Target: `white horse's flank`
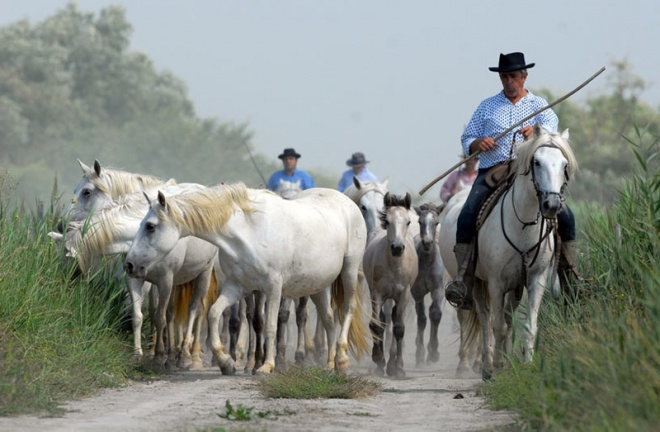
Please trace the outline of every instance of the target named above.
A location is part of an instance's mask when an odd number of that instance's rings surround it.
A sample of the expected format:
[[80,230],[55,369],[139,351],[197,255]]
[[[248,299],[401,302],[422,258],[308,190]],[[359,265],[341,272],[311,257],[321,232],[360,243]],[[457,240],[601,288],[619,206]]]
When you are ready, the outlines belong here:
[[[524,326],[523,345],[526,360],[531,362],[537,330],[537,318],[544,291],[556,283],[556,278],[553,272],[554,238],[551,232],[554,221],[562,207],[564,189],[577,168],[577,163],[569,144],[567,130],[560,134],[547,132],[536,124],[533,137],[518,147],[513,167],[516,177],[507,193],[502,196],[478,232],[478,257],[475,275],[478,280],[474,288],[475,308],[471,314],[477,314],[481,327],[482,339],[482,376],[489,379],[492,372],[502,366],[504,352],[512,331],[512,312],[516,310],[522,288],[527,287],[528,298],[526,322]],[[463,203],[458,195],[450,200],[451,209],[447,209],[441,228],[441,250],[446,269],[453,278],[456,274],[457,266],[453,252],[456,230],[456,222]],[[494,336],[494,348],[490,343]]]
[[[349,330],[351,342],[358,352],[366,352],[367,346],[359,314],[358,273],[366,242],[366,228],[360,212],[348,198],[335,190],[318,188],[303,191],[292,200],[284,200],[269,191],[248,189],[243,184],[215,186],[200,192],[176,196],[168,199],[161,193],[143,221],[126,259],[126,268],[131,277],[141,277],[153,264],[170,251],[181,237],[197,236],[217,245],[226,278],[220,296],[209,312],[209,330],[213,354],[224,374],[234,373],[233,361],[226,351],[218,335],[218,322],[223,310],[253,291],[263,291],[267,297],[266,324],[266,360],[258,372],[269,373],[274,370],[276,319],[282,295],[293,297],[309,296],[314,300],[327,332],[329,349],[327,367],[345,371],[348,365]],[[335,348],[333,341],[331,308],[322,311],[316,301],[318,294],[332,284],[342,326]]]
[[386,193],[384,200],[385,207],[381,212],[381,230],[371,236],[363,258],[364,271],[371,292],[372,308],[372,320],[370,326],[373,336],[372,359],[376,365],[376,374],[383,376],[385,367],[384,350],[385,316],[382,310],[383,302],[393,300],[395,304],[392,310],[393,338],[386,370],[389,376],[404,377],[405,373],[403,369],[403,339],[405,331],[405,314],[411,295],[411,288],[418,273],[418,259],[412,234],[410,216],[411,197],[408,193],[403,199]]

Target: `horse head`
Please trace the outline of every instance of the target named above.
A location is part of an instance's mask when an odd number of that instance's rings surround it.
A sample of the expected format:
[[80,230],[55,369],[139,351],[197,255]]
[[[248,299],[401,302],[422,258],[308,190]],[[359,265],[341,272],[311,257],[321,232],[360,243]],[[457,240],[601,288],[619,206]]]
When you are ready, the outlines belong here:
[[440,219],[440,215],[444,209],[444,205],[438,206],[432,203],[426,203],[418,207],[414,207],[415,211],[419,217],[419,222],[420,230],[419,239],[424,250],[428,252],[433,248],[436,243],[436,232]]
[[561,210],[563,205],[565,189],[577,168],[577,162],[568,142],[569,134],[567,129],[560,133],[549,133],[537,123],[534,127],[533,137],[518,147],[516,162],[519,174],[530,177],[539,205],[539,211],[544,218],[554,219]]
[[399,257],[403,255],[407,238],[410,233],[409,229],[411,221],[409,211],[411,207],[411,195],[408,193],[402,198],[388,192],[384,196],[384,207],[380,214],[381,227],[386,230],[392,256]]

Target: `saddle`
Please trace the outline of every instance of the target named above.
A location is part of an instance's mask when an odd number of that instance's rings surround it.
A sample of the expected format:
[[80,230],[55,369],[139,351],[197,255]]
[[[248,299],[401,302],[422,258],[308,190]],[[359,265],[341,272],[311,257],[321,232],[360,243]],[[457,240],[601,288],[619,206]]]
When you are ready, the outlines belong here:
[[495,189],[492,193],[485,198],[481,204],[477,214],[476,227],[478,232],[488,216],[491,212],[498,200],[502,195],[511,185],[515,178],[515,174],[511,169],[512,161],[507,161],[494,166],[490,169],[486,175],[486,180],[487,184]]

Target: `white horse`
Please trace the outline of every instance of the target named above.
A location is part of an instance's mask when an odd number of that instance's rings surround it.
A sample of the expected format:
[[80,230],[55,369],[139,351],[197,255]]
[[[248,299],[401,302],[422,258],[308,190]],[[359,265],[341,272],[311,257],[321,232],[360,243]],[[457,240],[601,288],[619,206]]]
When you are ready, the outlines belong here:
[[[440,252],[438,238],[439,220],[445,205],[437,206],[431,203],[427,203],[414,208],[419,217],[420,235],[415,237],[415,246],[418,257],[418,275],[412,287],[412,295],[415,302],[417,317],[416,362],[418,366],[427,363],[437,362],[439,358],[439,351],[438,330],[442,316],[442,309],[445,302],[443,278],[445,271]],[[425,360],[424,334],[427,322],[424,300],[428,293],[432,299],[429,308],[429,315],[431,326]]]
[[[181,237],[197,236],[217,245],[226,279],[218,299],[209,311],[209,330],[213,354],[224,374],[234,374],[233,361],[226,351],[218,335],[218,322],[223,310],[257,289],[266,294],[266,358],[258,373],[271,373],[275,366],[275,338],[277,314],[282,296],[296,297],[311,296],[325,325],[328,341],[328,368],[346,372],[349,361],[347,350],[350,344],[359,353],[366,352],[367,348],[358,296],[358,273],[366,242],[366,227],[359,211],[347,197],[335,190],[319,188],[305,190],[291,200],[284,200],[270,191],[249,189],[242,184],[215,186],[204,191],[166,198],[161,192],[143,221],[125,261],[125,269],[131,277],[142,277],[154,263],[169,252]],[[319,295],[331,284],[342,326],[335,349],[331,305],[323,303]]]
[[[533,137],[518,146],[512,168],[516,175],[512,184],[500,198],[478,232],[477,239],[478,255],[475,272],[476,280],[473,292],[475,307],[471,313],[477,315],[481,327],[482,341],[482,375],[486,380],[503,365],[503,355],[512,333],[512,316],[520,302],[523,288],[527,289],[528,298],[523,338],[524,359],[531,362],[537,331],[537,318],[543,295],[546,289],[556,290],[558,283],[554,272],[555,240],[552,234],[558,213],[562,210],[565,189],[577,168],[577,163],[569,144],[567,130],[560,134],[547,132],[540,125],[535,124]],[[441,226],[441,253],[447,270],[452,277],[456,275],[457,265],[453,251],[458,213],[457,209],[446,213]],[[494,347],[490,343],[494,337]]]
[[[295,306],[296,315],[297,337],[297,344],[294,358],[297,365],[302,366],[307,359],[307,355],[313,356],[319,361],[322,357],[325,334],[321,320],[317,318],[316,333],[313,337],[307,326],[308,316],[308,311],[307,307],[309,299],[308,297],[301,297],[297,299],[293,299],[288,297],[282,297],[278,317],[276,368],[284,368],[286,363],[286,333],[291,307]],[[277,189],[275,192],[283,198],[288,200],[293,198],[302,191],[301,181],[291,182],[281,179]],[[327,301],[330,302],[330,286],[326,292]],[[257,312],[264,308],[256,308]]]
[[403,369],[403,339],[405,331],[405,314],[411,295],[411,288],[418,274],[418,259],[412,234],[410,230],[411,224],[410,217],[411,197],[408,193],[403,199],[386,192],[384,199],[385,208],[381,211],[381,227],[384,229],[371,236],[366,248],[363,260],[364,271],[371,292],[372,308],[372,319],[370,325],[373,337],[372,359],[376,365],[375,373],[381,377],[384,373],[385,364],[383,340],[385,329],[385,317],[382,311],[383,301],[394,300],[392,311],[393,337],[386,371],[389,376],[404,377],[405,373]]
[[[179,241],[171,252],[149,270],[141,280],[158,285],[158,307],[153,318],[157,332],[155,352],[156,362],[165,363],[165,339],[166,323],[171,322],[172,310],[167,308],[175,306],[171,299],[174,286],[194,281],[193,294],[185,337],[181,344],[181,357],[180,366],[202,367],[200,356],[201,347],[199,337],[201,333],[203,303],[208,293],[213,270],[216,272],[216,277],[222,277],[217,259],[217,247],[198,238],[190,237]],[[82,269],[88,268],[90,262],[94,257],[120,254],[126,254],[140,225],[149,208],[148,202],[142,192],[122,196],[113,206],[100,209],[88,218],[85,231],[81,228],[70,236],[67,247],[74,251]],[[133,307],[132,317],[135,355],[142,356],[141,331],[143,318],[141,308],[143,300],[141,290],[135,289],[142,284],[130,284],[129,288]],[[185,193],[197,189],[199,185],[189,184],[166,187],[166,193],[171,194]],[[167,365],[174,366],[176,353],[174,349],[174,333],[170,330],[168,340],[170,349]],[[191,348],[194,340],[194,349],[191,355]]]

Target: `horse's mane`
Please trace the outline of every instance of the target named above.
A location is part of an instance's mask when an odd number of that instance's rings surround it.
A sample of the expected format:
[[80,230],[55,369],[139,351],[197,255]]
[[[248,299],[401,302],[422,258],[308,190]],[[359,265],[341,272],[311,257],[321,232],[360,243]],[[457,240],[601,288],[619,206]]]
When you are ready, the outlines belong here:
[[419,211],[422,212],[426,211],[430,212],[434,212],[436,215],[440,215],[444,209],[445,208],[445,204],[444,203],[439,206],[438,206],[433,203],[424,203],[419,206]]
[[577,160],[572,150],[568,139],[568,135],[566,130],[566,139],[562,134],[555,132],[551,133],[539,126],[540,134],[536,134],[537,129],[535,127],[535,133],[533,137],[519,144],[516,150],[516,157],[513,163],[513,171],[521,175],[527,174],[533,157],[537,149],[543,145],[552,144],[558,147],[568,162],[567,170],[568,178],[571,179],[577,170],[578,166]]
[[[95,172],[88,176],[89,181],[100,191],[110,196],[113,200],[117,199],[121,196],[153,187],[162,185],[166,182],[156,176],[128,172],[113,168],[104,167],[101,176],[97,176]],[[168,185],[177,184],[173,178],[167,181]]]
[[[251,206],[252,201],[249,197],[247,188],[242,182],[230,185],[221,184],[201,191],[192,192],[167,198],[167,210],[160,206],[155,208],[156,215],[162,220],[172,219],[175,224],[192,233],[203,231],[222,231],[226,224],[234,213],[239,210],[249,214],[254,211]],[[260,190],[255,192],[274,194],[270,191]],[[165,213],[169,211],[169,217]]]
[[148,210],[148,203],[142,192],[138,192],[120,197],[112,206],[100,210],[91,215],[85,223],[74,228],[71,232],[67,232],[67,247],[77,250],[77,257],[82,269],[86,268],[92,257],[99,254],[108,246],[113,243],[117,234],[123,227],[125,219],[142,220]]
[[368,193],[372,191],[385,195],[388,191],[386,184],[375,181],[361,182],[362,187],[359,189],[353,184],[344,190],[344,194],[351,198],[355,203],[359,203],[362,197]]
[[389,208],[394,207],[402,207],[406,209],[406,210],[410,209],[410,200],[409,196],[400,197],[393,194],[387,193],[385,201],[385,205],[383,209],[379,211],[379,218],[383,229],[387,229],[387,215]]

